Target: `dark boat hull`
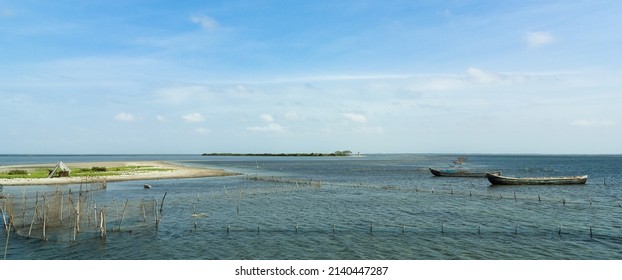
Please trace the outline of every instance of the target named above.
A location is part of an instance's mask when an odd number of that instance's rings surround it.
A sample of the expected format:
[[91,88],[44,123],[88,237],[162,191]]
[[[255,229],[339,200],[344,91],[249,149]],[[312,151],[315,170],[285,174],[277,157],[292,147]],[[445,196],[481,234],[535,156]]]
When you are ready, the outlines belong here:
[[496,185],[565,185],[586,184],[588,176],[586,175],[578,176],[556,177],[544,177],[526,178],[522,178],[502,176],[494,174],[486,174],[486,178],[488,179],[491,184]]
[[429,168],[430,171],[433,175],[441,177],[485,177],[488,173],[495,174],[500,174],[500,172],[496,171],[489,171],[488,172],[480,171],[482,172],[469,170],[459,169],[451,169],[439,170],[431,168]]

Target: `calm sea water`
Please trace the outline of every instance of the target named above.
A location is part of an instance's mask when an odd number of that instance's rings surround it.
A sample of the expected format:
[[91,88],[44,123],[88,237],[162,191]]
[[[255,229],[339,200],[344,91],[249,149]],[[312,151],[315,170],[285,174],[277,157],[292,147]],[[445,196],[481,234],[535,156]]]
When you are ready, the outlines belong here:
[[[427,167],[445,168],[459,155],[377,154],[360,157],[203,157],[195,155],[160,155],[0,156],[0,165],[40,163],[99,161],[162,160],[187,165],[236,171],[244,175],[228,177],[120,182],[108,183],[107,189],[95,192],[93,199],[100,206],[109,206],[108,233],[105,240],[95,235],[82,234],[74,241],[63,238],[48,241],[11,233],[6,251],[7,259],[260,259],[409,259],[622,259],[622,155],[583,156],[517,155],[469,155],[465,167],[500,170],[504,175],[527,176],[590,175],[587,185],[551,186],[491,186],[485,178],[434,178]],[[132,231],[111,231],[119,222],[124,204],[162,199],[166,192],[162,220],[157,228],[138,222],[143,214],[128,212],[124,226]],[[27,193],[53,191],[63,187],[54,186],[34,187],[3,186],[2,193],[17,199]],[[6,232],[2,230],[0,253],[5,254]],[[153,189],[144,189],[142,184],[151,184]]]

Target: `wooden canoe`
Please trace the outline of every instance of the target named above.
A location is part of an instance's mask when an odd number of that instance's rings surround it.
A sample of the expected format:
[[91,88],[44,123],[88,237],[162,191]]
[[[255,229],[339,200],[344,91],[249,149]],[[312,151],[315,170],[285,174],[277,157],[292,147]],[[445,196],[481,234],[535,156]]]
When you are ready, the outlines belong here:
[[492,174],[496,174],[500,175],[500,171],[477,171],[466,169],[437,169],[429,168],[429,169],[433,175],[441,177],[485,177],[488,173]]
[[489,174],[491,173],[485,175],[492,185],[563,185],[586,184],[588,176],[587,175],[575,176],[551,177],[522,177],[524,178],[502,176],[495,174]]

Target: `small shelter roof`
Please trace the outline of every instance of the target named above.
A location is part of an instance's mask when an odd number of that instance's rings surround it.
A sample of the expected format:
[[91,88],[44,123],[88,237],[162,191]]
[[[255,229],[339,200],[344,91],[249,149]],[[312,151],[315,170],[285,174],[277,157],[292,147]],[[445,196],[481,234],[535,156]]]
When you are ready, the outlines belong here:
[[66,166],[62,161],[59,161],[54,168],[49,174],[48,178],[52,178],[58,169],[59,170],[64,171],[70,173],[71,171],[71,169]]

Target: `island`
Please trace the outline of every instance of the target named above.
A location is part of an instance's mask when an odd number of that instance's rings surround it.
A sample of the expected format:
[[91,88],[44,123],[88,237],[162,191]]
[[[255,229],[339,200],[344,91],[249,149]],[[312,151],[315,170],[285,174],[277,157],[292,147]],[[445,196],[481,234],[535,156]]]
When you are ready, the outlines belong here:
[[316,157],[331,156],[335,157],[342,156],[351,156],[352,152],[348,150],[343,151],[336,151],[332,153],[203,153],[202,156],[270,156],[291,157]]

